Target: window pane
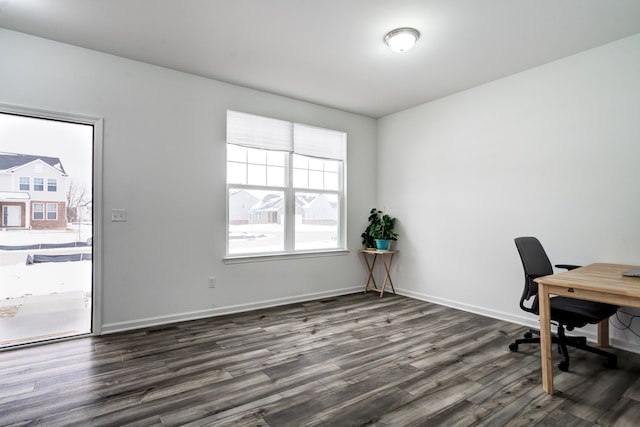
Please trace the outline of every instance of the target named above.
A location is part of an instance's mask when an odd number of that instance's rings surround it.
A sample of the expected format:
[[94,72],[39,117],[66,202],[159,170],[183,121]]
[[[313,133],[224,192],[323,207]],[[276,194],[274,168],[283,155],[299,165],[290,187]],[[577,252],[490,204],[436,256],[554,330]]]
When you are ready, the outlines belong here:
[[284,167],[285,165],[285,161],[286,153],[282,152],[274,151],[267,151],[267,164],[270,165],[276,166],[280,166]]
[[329,160],[325,160],[324,163],[324,170],[330,172],[336,172],[336,174],[339,170],[339,166],[340,162],[336,161]]
[[50,220],[57,220],[57,204],[47,204],[47,219]]
[[285,171],[284,167],[268,166],[267,169],[267,185],[272,186],[285,187]]
[[302,168],[307,169],[308,167],[308,158],[305,157],[300,155],[294,154],[293,159],[293,166],[296,168]]
[[319,159],[310,158],[309,161],[309,169],[319,171],[323,171],[324,161]]
[[324,189],[327,190],[339,190],[339,182],[338,173],[329,172],[325,172],[324,177]]
[[41,203],[37,203],[33,204],[33,219],[36,220],[40,220],[44,219],[44,205]]
[[34,191],[44,191],[44,179],[42,178],[34,178]]
[[323,180],[323,172],[311,170],[309,173],[309,184],[308,188],[320,189],[324,189]]
[[321,190],[335,190],[339,191],[341,188],[339,180],[341,175],[339,174],[341,163],[340,161],[319,159],[298,155],[294,155],[294,166],[293,175],[294,181],[293,185],[297,188],[311,188]]
[[29,191],[30,189],[30,178],[28,177],[20,177],[20,190],[23,191]]
[[228,183],[239,184],[246,184],[247,178],[246,179],[247,174],[246,173],[247,171],[246,164],[233,163],[229,162],[227,165],[227,179]]
[[266,164],[266,150],[254,149],[249,148],[248,151],[248,162],[250,163],[254,163],[263,165]]
[[339,247],[339,210],[338,196],[334,194],[314,193],[308,193],[296,192],[295,233],[295,250],[330,249]]
[[51,192],[56,192],[57,190],[57,183],[56,179],[48,179],[47,186],[47,190]]
[[233,161],[237,162],[246,163],[247,155],[247,148],[239,146],[230,144],[227,144],[227,161]]
[[241,254],[279,252],[284,251],[284,192],[278,191],[259,191],[239,189],[229,189],[229,254]]
[[248,164],[248,184],[253,185],[266,185],[266,166],[260,165],[256,165]]
[[293,186],[297,188],[308,188],[308,173],[306,169],[302,170],[303,169],[294,169],[293,172]]

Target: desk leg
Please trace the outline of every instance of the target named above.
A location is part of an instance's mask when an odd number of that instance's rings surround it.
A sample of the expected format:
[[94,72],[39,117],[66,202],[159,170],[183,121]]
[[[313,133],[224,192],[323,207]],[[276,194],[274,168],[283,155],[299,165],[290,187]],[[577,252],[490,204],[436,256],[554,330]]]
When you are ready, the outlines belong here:
[[538,284],[539,300],[540,326],[541,352],[542,383],[544,391],[550,394],[554,394],[553,381],[553,372],[551,348],[551,341],[550,308],[549,292],[546,285]]
[[375,280],[374,273],[373,275],[375,265],[377,258],[377,254],[374,254],[373,260],[370,264],[368,257],[366,253],[363,254],[363,255],[369,271],[369,275],[365,287],[364,293],[365,293],[370,289],[369,286],[372,281],[374,288],[370,288],[373,289],[378,289]]
[[609,319],[605,319],[598,323],[597,329],[598,333],[598,345],[601,347],[609,347]]
[[386,257],[383,256],[383,262],[386,272],[386,273],[383,285],[381,290],[381,294],[380,297],[382,297],[386,286],[388,281],[394,294],[396,294],[391,277],[390,272],[394,254],[390,254],[390,255],[388,263],[387,264]]

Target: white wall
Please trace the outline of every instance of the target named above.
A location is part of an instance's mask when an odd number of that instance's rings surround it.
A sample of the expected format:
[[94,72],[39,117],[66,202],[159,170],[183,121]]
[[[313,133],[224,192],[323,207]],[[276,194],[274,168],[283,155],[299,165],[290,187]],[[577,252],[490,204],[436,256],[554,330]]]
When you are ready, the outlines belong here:
[[[524,279],[512,238],[523,234],[540,237],[553,261],[583,264],[599,261],[640,264],[640,119],[640,39],[639,35],[384,118],[376,122],[368,118],[0,29],[0,103],[104,118],[103,189],[103,332],[360,290],[367,274],[356,252],[370,207],[384,207],[400,219],[399,257],[393,271],[395,283],[405,294],[519,322],[536,324],[516,307]],[[225,110],[229,108],[348,132],[348,239],[351,252],[345,256],[224,265],[224,251],[225,188],[224,175]],[[640,350],[640,338],[612,329],[614,344]],[[109,223],[111,208],[128,209],[127,223]],[[380,161],[378,183],[371,181],[370,164]],[[207,289],[207,276],[217,276],[217,289]]]
[[[596,262],[640,264],[640,34],[423,105],[379,119],[379,203],[400,220],[400,231],[397,284],[405,294],[531,325],[536,321],[517,308],[524,280],[513,238],[532,234],[541,240],[553,263],[586,264]],[[640,351],[640,339],[627,332],[612,331],[614,344]],[[640,319],[634,323],[634,330],[640,334]]]
[[[370,182],[367,165],[375,163],[376,124],[374,120],[336,110],[194,76],[121,58],[0,29],[0,103],[104,118],[103,183],[103,237],[95,242],[103,245],[103,332],[325,296],[360,290],[366,275],[356,250],[360,247],[360,234],[376,195],[375,183]],[[226,265],[222,261],[225,251],[225,152],[226,108],[348,132],[348,140],[348,237],[349,255]],[[111,223],[110,212],[114,208],[127,209],[127,223]],[[217,288],[208,289],[208,276],[217,276]]]

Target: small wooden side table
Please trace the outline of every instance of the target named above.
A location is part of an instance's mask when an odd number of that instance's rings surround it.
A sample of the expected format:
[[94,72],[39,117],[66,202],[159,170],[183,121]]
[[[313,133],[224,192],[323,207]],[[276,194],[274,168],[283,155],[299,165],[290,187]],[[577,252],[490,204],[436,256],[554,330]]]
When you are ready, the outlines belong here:
[[[384,294],[388,282],[394,295],[395,293],[395,289],[391,278],[390,271],[394,256],[394,255],[400,251],[395,250],[381,251],[373,249],[363,249],[359,251],[364,254],[363,255],[369,271],[369,274],[365,288],[364,293],[368,293],[369,289],[380,293],[381,298]],[[386,272],[384,280],[381,287],[379,289],[374,276],[374,266],[379,255],[382,260]],[[372,255],[372,261],[370,261]]]

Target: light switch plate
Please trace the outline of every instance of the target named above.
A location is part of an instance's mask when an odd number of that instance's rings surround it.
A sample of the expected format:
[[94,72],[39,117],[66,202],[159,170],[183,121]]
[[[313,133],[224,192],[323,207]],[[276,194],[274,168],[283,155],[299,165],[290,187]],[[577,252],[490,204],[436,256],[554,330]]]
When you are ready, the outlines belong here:
[[112,209],[111,216],[111,221],[114,222],[125,222],[126,220],[126,210],[124,209]]

